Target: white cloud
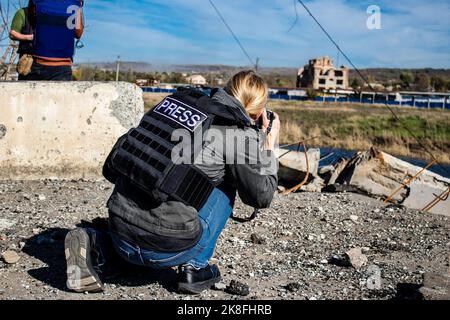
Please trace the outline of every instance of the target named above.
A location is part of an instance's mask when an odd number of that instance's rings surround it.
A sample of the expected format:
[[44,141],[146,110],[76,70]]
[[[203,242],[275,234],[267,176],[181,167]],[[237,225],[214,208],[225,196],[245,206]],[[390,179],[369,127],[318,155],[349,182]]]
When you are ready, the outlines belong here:
[[[163,63],[203,63],[248,64],[247,60],[207,0],[86,0],[87,27],[84,42],[86,46],[76,57],[77,61],[112,60],[120,53],[124,59]],[[319,20],[357,65],[363,67],[450,67],[450,0],[423,1],[419,0],[354,0],[308,0],[307,4]],[[292,32],[286,32],[295,20],[295,13],[292,0],[214,0],[216,4],[253,59],[260,56],[262,65],[297,66],[306,63],[309,58],[320,55],[337,56],[337,50],[302,7],[298,4],[299,20]],[[370,4],[380,5],[382,13],[382,30],[368,30],[366,26],[367,8]],[[345,63],[341,55],[340,63]]]

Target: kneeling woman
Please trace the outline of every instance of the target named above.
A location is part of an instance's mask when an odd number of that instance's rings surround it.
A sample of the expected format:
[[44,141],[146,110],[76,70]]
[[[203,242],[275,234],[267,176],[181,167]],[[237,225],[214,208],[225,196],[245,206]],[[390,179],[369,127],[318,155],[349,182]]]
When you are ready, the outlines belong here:
[[[229,124],[217,122],[211,127],[222,134],[215,135],[215,145],[222,144],[223,153],[210,150],[211,145],[203,144],[203,161],[195,161],[193,166],[212,182],[215,187],[202,205],[197,209],[176,197],[170,197],[162,201],[153,198],[154,193],[150,192],[132,181],[132,177],[116,173],[109,156],[104,167],[104,176],[116,185],[107,205],[109,210],[109,233],[91,229],[76,229],[68,233],[65,243],[65,249],[67,264],[68,288],[77,292],[97,292],[103,290],[103,285],[96,271],[105,262],[108,243],[120,257],[132,264],[158,269],[178,267],[178,288],[180,292],[199,293],[209,288],[221,279],[218,266],[208,264],[213,255],[217,241],[232,213],[237,191],[244,204],[257,208],[269,208],[277,188],[277,163],[273,152],[280,127],[280,122],[277,114],[270,122],[266,108],[268,97],[268,88],[263,79],[252,71],[245,71],[237,74],[231,79],[225,89],[214,89],[211,95],[211,105],[224,107],[219,112],[231,114],[237,122],[248,124],[244,126],[235,125],[231,131]],[[244,148],[236,148],[227,144],[236,142],[235,138],[240,132],[245,139]],[[161,108],[176,108],[170,103],[162,103],[154,110],[163,116],[161,121],[168,117]],[[147,128],[159,133],[161,128],[148,124]],[[186,112],[187,105],[180,108]],[[160,127],[168,127],[165,122]],[[177,104],[176,99],[172,99],[173,103]],[[231,133],[233,137],[226,137]],[[231,149],[233,154],[228,154]]]

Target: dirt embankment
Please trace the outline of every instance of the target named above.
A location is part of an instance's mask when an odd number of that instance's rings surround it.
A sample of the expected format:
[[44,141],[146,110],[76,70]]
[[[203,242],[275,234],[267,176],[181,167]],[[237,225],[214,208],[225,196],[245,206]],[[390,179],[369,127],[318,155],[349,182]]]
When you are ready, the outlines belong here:
[[[352,194],[329,194],[301,193],[285,197],[277,196],[271,209],[265,210],[255,222],[241,224],[231,220],[220,238],[213,262],[218,263],[223,274],[223,285],[236,280],[248,285],[250,293],[247,297],[239,297],[220,290],[210,290],[198,296],[179,295],[175,291],[175,270],[156,271],[134,267],[118,262],[101,276],[106,284],[106,290],[103,294],[89,295],[69,293],[65,287],[65,266],[63,243],[64,235],[83,220],[90,222],[95,218],[107,216],[105,203],[112,190],[108,182],[70,181],[43,181],[39,182],[0,182],[0,252],[12,250],[18,253],[20,260],[12,266],[0,261],[0,299],[232,299],[236,298],[257,299],[375,299],[422,298],[417,290],[422,284],[424,274],[449,272],[450,224],[448,217],[426,215],[402,208],[386,207],[378,201]],[[361,248],[362,257],[356,249],[355,264],[362,261],[363,265],[358,270],[344,262],[344,253],[354,248]],[[252,210],[238,202],[235,212],[239,216],[249,216]]]

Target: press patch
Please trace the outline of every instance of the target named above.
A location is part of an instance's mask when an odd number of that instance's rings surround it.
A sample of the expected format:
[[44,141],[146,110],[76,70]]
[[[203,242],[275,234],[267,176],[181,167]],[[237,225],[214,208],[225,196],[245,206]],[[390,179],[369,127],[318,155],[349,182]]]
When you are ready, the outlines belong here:
[[160,114],[184,127],[193,132],[200,125],[208,118],[205,114],[194,108],[173,98],[168,97],[160,103],[153,111]]

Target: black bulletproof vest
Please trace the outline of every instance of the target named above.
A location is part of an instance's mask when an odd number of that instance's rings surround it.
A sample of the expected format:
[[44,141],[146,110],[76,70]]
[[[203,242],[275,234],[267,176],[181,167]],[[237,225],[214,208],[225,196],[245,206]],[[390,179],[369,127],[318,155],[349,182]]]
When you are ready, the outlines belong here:
[[[25,54],[32,54],[33,52],[33,41],[20,41],[19,44],[18,52],[20,56],[24,55]],[[27,8],[23,8],[23,9],[25,13],[25,24],[21,31],[21,33],[25,35],[29,35],[33,34],[33,29],[30,23],[29,16],[29,9]]]
[[194,136],[201,136],[214,123],[225,123],[242,127],[251,125],[237,111],[224,105],[212,101],[210,97],[197,90],[183,88],[165,99],[153,109],[145,115],[137,128],[133,128],[119,140],[118,145],[109,156],[111,160],[112,168],[117,174],[124,176],[142,190],[151,195],[152,199],[163,202],[171,199],[179,201],[198,210],[202,207],[216,186],[206,175],[192,164],[176,164],[172,160],[172,149],[181,142],[171,142],[173,132],[178,129],[184,129],[191,137],[191,163],[199,154],[203,148],[202,144],[194,143]]

